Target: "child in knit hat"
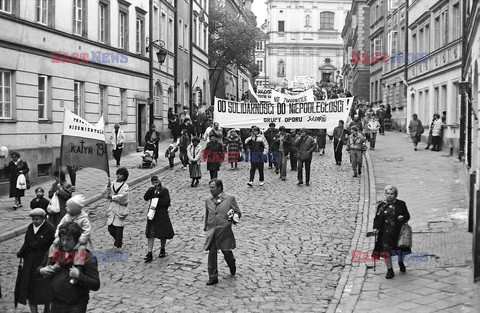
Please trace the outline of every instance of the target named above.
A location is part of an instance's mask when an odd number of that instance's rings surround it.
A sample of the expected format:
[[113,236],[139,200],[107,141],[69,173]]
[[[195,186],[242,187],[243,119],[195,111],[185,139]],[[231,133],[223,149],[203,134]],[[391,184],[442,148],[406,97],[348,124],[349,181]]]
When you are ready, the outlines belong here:
[[167,149],[165,153],[165,157],[168,158],[170,167],[170,169],[174,169],[174,164],[175,152],[179,151],[178,150],[178,147],[174,146],[176,145],[172,143],[173,144],[170,144],[168,149]]
[[[60,245],[59,230],[61,226],[70,222],[74,222],[82,229],[82,233],[80,237],[77,245],[74,249],[79,254],[74,256],[74,266],[78,268],[84,265],[86,258],[86,252],[87,245],[90,240],[91,225],[88,218],[88,214],[83,211],[85,204],[85,197],[80,194],[72,197],[66,203],[66,208],[67,214],[62,219],[57,227],[55,235],[55,239],[50,251],[49,256],[52,256],[52,250],[56,250],[59,251]],[[76,279],[71,279],[70,282],[75,285]]]

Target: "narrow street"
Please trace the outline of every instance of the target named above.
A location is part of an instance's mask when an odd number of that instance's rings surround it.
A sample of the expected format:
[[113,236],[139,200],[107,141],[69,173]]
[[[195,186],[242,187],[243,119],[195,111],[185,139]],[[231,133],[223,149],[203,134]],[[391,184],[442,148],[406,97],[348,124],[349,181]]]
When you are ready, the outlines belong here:
[[[258,184],[258,173],[253,187],[247,186],[250,164],[241,162],[237,171],[228,170],[230,164],[223,164],[218,177],[224,181],[225,191],[236,196],[243,216],[239,224],[233,227],[237,242],[237,248],[234,252],[237,262],[237,274],[232,278],[219,251],[219,283],[215,286],[207,286],[207,253],[202,250],[204,239],[203,227],[204,201],[210,194],[208,188],[208,172],[203,164],[203,176],[198,188],[191,188],[187,170],[178,167],[160,175],[161,183],[169,189],[173,204],[169,211],[176,235],[172,240],[167,242],[167,258],[158,259],[160,241],[155,242],[153,263],[145,264],[143,258],[146,253],[145,225],[146,221],[146,204],[142,197],[149,186],[147,181],[130,190],[130,211],[124,233],[124,244],[123,251],[128,253],[128,262],[99,262],[101,285],[99,292],[90,292],[89,312],[279,312],[325,312],[332,298],[343,268],[355,228],[360,190],[360,181],[351,177],[351,167],[345,154],[342,167],[335,166],[331,144],[327,143],[326,155],[313,154],[311,187],[297,186],[296,172],[292,172],[288,164],[287,180],[283,183],[272,169],[265,168],[266,183],[262,188]],[[22,236],[3,242],[0,248],[1,259],[0,263],[5,301],[0,307],[1,312],[13,312],[13,289],[18,261],[15,256],[23,240]],[[113,247],[113,241],[107,231],[105,213],[106,200],[101,200],[89,209],[94,231],[92,237],[95,250],[107,251]],[[28,312],[28,306],[20,306],[18,312]]]

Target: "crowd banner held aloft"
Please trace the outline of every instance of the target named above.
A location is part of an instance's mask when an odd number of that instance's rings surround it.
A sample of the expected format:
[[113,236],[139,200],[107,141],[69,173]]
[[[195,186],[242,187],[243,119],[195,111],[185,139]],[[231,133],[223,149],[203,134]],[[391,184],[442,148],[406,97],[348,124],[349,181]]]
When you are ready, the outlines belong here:
[[346,120],[349,114],[353,101],[353,97],[319,101],[289,102],[265,103],[267,102],[254,103],[231,101],[219,98],[215,98],[214,109],[215,122],[226,128],[249,128],[253,125],[263,128],[268,128],[268,125],[273,122],[278,126],[282,125],[287,128],[294,129],[304,128],[311,129],[332,129],[337,126],[339,120]]
[[104,121],[103,116],[99,119],[98,123],[94,125],[89,123],[84,119],[78,116],[67,109],[64,110],[64,118],[61,148],[61,159],[62,165],[70,166],[93,167],[105,171],[109,177],[109,171],[107,151],[107,147],[104,129]]
[[257,89],[257,95],[259,102],[271,102],[271,98],[273,90],[273,89],[266,87],[262,86],[258,86]]
[[272,90],[271,103],[295,103],[314,102],[315,100],[314,96],[313,89],[309,89],[305,91],[296,95],[290,95],[281,93],[274,90]]

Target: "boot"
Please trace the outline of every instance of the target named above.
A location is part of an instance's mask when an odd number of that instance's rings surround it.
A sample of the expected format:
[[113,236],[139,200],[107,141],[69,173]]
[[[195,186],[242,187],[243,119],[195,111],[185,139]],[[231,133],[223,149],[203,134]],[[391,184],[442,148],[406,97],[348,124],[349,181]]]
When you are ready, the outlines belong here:
[[145,263],[148,263],[152,261],[153,259],[153,257],[152,252],[148,252],[146,256],[144,257]]
[[386,279],[390,279],[394,277],[395,275],[393,269],[394,268],[389,268],[386,275]]
[[166,256],[165,251],[165,249],[163,248],[161,248],[159,256],[159,258],[164,258]]
[[406,266],[405,268],[404,262],[398,262],[400,268],[400,272],[405,273],[406,271]]

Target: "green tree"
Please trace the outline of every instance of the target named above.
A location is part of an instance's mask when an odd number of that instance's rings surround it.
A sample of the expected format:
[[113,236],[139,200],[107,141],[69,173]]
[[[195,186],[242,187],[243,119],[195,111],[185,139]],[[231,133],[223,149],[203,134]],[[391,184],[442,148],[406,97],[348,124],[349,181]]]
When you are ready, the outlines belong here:
[[210,76],[210,82],[213,77],[213,95],[215,95],[220,78],[222,77],[221,73],[228,67],[244,68],[248,70],[253,69],[254,59],[253,54],[258,33],[255,27],[249,24],[248,21],[243,21],[238,17],[227,11],[221,1],[217,0],[210,1],[209,14],[209,54]]

